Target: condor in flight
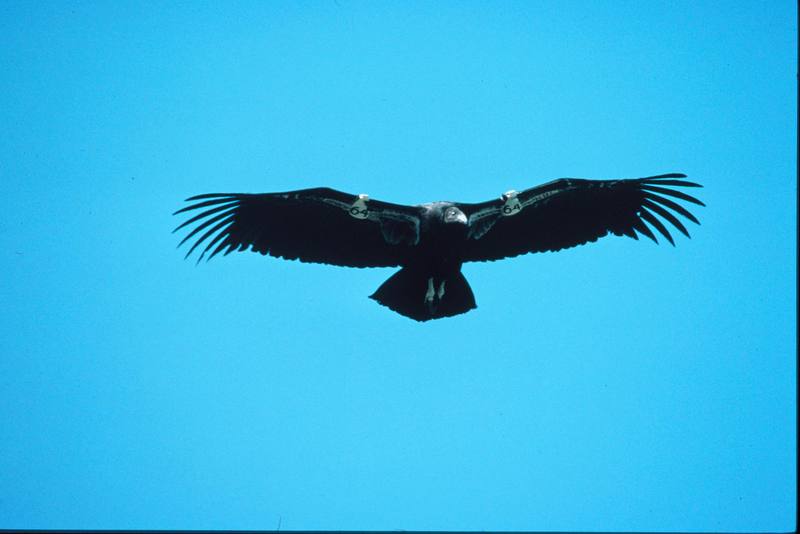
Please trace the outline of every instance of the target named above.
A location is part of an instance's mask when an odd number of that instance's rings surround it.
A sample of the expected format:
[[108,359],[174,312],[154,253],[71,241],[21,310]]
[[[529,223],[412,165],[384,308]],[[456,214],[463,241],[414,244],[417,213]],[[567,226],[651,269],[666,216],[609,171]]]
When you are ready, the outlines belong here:
[[175,229],[195,225],[180,245],[198,235],[186,256],[205,244],[198,260],[236,251],[250,250],[280,258],[350,267],[402,267],[369,297],[403,315],[418,321],[454,316],[476,308],[473,292],[460,270],[464,262],[497,260],[532,252],[555,251],[593,242],[609,233],[638,239],[638,233],[658,242],[648,224],[674,245],[674,241],[663,220],[688,237],[689,233],[675,214],[699,224],[698,220],[684,207],[668,197],[703,206],[703,202],[674,188],[702,186],[682,179],[685,174],[666,174],[643,178],[610,180],[560,179],[519,192],[509,191],[496,199],[481,203],[435,202],[413,206],[399,205],[371,199],[365,194],[354,195],[323,187],[279,193],[251,194],[221,193],[198,195],[186,200],[193,203],[174,214],[202,210]]

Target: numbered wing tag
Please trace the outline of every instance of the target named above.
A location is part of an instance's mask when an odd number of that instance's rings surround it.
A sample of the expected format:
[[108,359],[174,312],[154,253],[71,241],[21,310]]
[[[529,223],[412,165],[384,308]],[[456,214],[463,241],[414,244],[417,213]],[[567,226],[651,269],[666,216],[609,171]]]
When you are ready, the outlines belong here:
[[500,199],[504,200],[504,204],[501,209],[502,215],[505,216],[512,216],[518,214],[522,210],[522,206],[517,196],[517,191],[511,190],[502,195]]
[[367,205],[369,199],[368,195],[364,194],[359,194],[357,198],[354,203],[350,206],[349,210],[349,214],[353,217],[359,219],[364,219],[368,218],[369,211]]

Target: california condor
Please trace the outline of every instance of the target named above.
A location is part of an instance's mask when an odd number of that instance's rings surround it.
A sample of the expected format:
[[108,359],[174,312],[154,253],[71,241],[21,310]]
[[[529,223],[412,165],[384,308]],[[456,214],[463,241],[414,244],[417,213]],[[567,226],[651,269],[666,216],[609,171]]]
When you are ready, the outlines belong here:
[[369,297],[403,315],[418,321],[454,316],[476,308],[473,292],[460,270],[463,262],[496,260],[533,252],[556,251],[591,242],[610,234],[638,239],[638,233],[658,242],[649,225],[674,245],[674,241],[663,220],[688,237],[689,233],[675,214],[699,224],[698,220],[684,207],[668,197],[703,206],[699,200],[674,188],[703,186],[684,180],[685,174],[667,174],[643,178],[608,180],[563,178],[519,192],[510,191],[493,200],[480,203],[435,202],[413,206],[394,204],[325,188],[258,194],[224,193],[203,194],[186,199],[191,203],[174,214],[203,209],[174,230],[196,224],[179,246],[199,234],[186,256],[205,244],[197,260],[247,249],[280,258],[350,267],[402,267]]

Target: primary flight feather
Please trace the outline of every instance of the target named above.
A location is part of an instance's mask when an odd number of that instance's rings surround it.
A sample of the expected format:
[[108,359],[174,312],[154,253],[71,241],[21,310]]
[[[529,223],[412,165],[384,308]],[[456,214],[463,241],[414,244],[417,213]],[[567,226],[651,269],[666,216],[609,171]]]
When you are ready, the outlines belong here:
[[199,195],[186,200],[191,203],[174,214],[199,211],[175,229],[192,228],[180,243],[192,242],[186,257],[197,251],[199,260],[234,251],[250,250],[281,258],[351,267],[402,267],[370,297],[402,315],[421,321],[457,315],[476,308],[474,296],[460,269],[464,262],[497,260],[532,252],[555,251],[592,242],[610,233],[637,239],[639,233],[657,242],[656,232],[675,245],[668,226],[690,236],[678,215],[699,225],[699,221],[678,201],[704,206],[701,201],[675,188],[703,186],[682,179],[687,176],[676,173],[635,179],[603,180],[563,178],[519,192],[510,191],[493,200],[481,203],[435,202],[410,207],[371,199],[366,195],[353,195],[325,187],[277,193],[253,194],[219,193]]

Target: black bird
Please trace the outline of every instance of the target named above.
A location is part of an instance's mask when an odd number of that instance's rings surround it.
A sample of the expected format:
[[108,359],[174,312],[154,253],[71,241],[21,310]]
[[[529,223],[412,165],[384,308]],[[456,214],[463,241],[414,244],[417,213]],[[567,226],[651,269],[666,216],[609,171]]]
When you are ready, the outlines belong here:
[[703,187],[683,179],[685,174],[666,174],[644,178],[609,180],[563,178],[519,192],[510,191],[493,200],[481,203],[434,202],[415,206],[399,205],[370,199],[366,194],[354,195],[323,187],[278,193],[253,194],[221,193],[198,195],[186,200],[193,203],[174,214],[207,208],[181,224],[174,231],[198,223],[178,246],[202,232],[185,256],[206,243],[198,259],[247,249],[285,259],[352,267],[402,267],[369,297],[403,315],[421,321],[457,315],[476,308],[473,292],[460,270],[463,262],[496,260],[532,252],[555,251],[591,242],[610,233],[638,239],[638,233],[658,242],[648,223],[674,246],[674,241],[661,218],[688,237],[688,232],[675,213],[699,225],[699,221],[685,208],[668,197],[704,206],[702,202],[673,187]]

